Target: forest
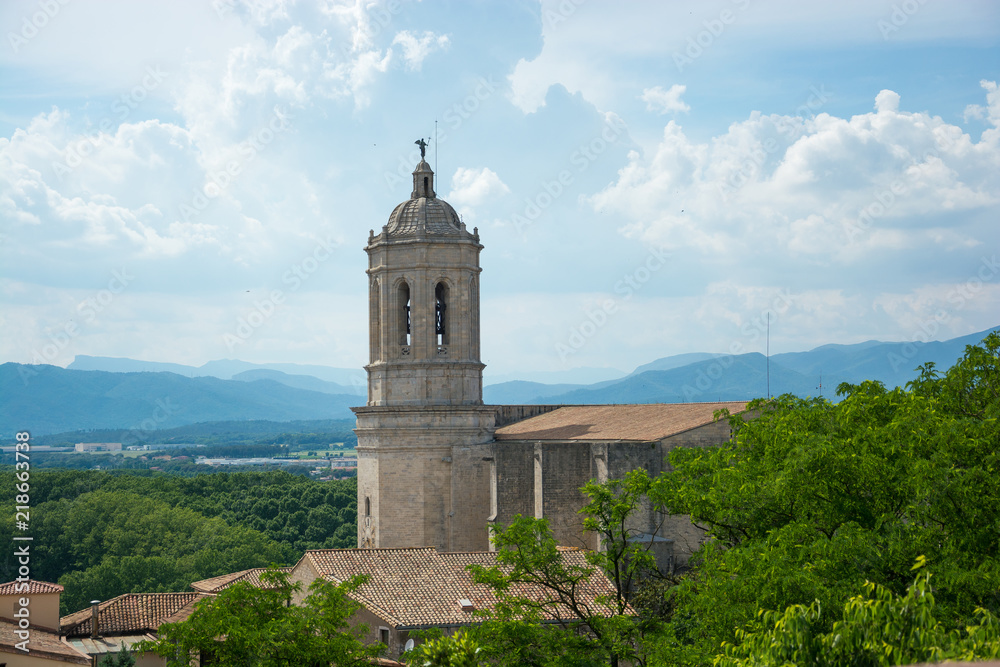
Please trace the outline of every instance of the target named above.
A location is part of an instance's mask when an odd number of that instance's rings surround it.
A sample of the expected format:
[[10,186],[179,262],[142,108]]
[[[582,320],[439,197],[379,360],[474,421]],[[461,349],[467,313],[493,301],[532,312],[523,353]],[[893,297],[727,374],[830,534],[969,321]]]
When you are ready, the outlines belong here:
[[[102,471],[38,470],[30,474],[30,533],[33,537],[32,578],[63,584],[62,614],[85,608],[92,599],[105,600],[127,592],[164,592],[189,590],[190,582],[248,568],[294,564],[306,549],[355,547],[356,543],[356,484],[354,478],[322,482],[280,471],[200,474],[192,477],[142,471]],[[7,543],[14,527],[15,493],[8,493],[0,504],[3,520],[0,532]],[[14,580],[17,568],[13,555],[6,554],[3,561],[2,581]],[[0,472],[0,484],[7,489],[15,489],[15,472]]]

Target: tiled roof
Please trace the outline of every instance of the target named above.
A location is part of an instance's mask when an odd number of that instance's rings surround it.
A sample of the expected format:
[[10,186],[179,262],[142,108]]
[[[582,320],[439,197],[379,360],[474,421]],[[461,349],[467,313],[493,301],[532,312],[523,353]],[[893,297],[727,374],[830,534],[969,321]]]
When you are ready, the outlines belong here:
[[[16,581],[0,584],[0,596],[9,595],[37,594],[54,593],[60,593],[64,590],[63,586],[52,583],[34,580],[30,580],[26,582],[20,582]],[[26,584],[28,588],[21,588]]]
[[[156,632],[162,623],[179,621],[188,616],[196,601],[209,596],[199,592],[185,593],[143,593],[125,594],[99,604],[99,635],[132,634],[139,632]],[[89,636],[91,632],[92,609],[90,607],[60,618],[60,629],[66,637],[81,636]]]
[[[243,581],[257,587],[262,587],[261,574],[265,572],[268,568],[255,568],[235,573],[227,574],[191,583],[191,587],[197,591],[208,593],[217,593],[229,587],[238,582]],[[291,568],[286,567],[276,569],[279,571],[288,573]]]
[[634,404],[567,406],[496,429],[495,440],[600,440],[655,441],[711,423],[715,412],[724,408],[735,414],[744,410],[747,402],[727,402],[672,404]]
[[[479,622],[472,610],[463,610],[458,600],[471,600],[474,611],[491,608],[497,600],[488,586],[473,583],[472,576],[466,568],[473,563],[488,567],[496,565],[496,552],[438,552],[433,548],[315,550],[307,551],[303,557],[321,576],[338,583],[360,574],[369,574],[371,579],[350,596],[369,610],[397,627],[411,627],[433,625],[457,625]],[[585,596],[592,609],[599,613],[605,609],[594,601],[595,595],[612,593],[611,583],[602,572],[596,570],[590,579]],[[517,593],[535,599],[550,599],[549,592],[538,586],[521,586]],[[574,565],[587,566],[583,552],[578,550],[564,550],[561,556]],[[569,616],[567,610],[561,609],[560,616]]]
[[[43,630],[37,627],[32,627],[30,633],[27,656],[52,660],[73,664],[91,665],[90,658],[62,642],[57,633]],[[13,654],[24,657],[26,654],[15,646],[23,640],[14,633],[18,628],[17,624],[6,620],[0,620],[0,663],[17,664],[13,659],[6,658],[5,654]]]

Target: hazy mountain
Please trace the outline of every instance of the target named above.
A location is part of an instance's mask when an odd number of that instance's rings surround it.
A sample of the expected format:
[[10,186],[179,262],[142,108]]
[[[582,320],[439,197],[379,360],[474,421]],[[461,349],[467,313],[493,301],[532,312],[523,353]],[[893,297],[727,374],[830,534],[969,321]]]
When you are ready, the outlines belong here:
[[493,374],[487,369],[484,379],[484,385],[489,386],[515,381],[520,381],[543,384],[567,384],[586,385],[598,382],[620,379],[628,374],[618,369],[606,367],[578,367],[570,369],[557,371],[533,371],[527,370],[517,373]]
[[[651,402],[683,402],[745,399],[766,396],[768,386],[767,358],[757,353],[736,356],[695,353],[662,358],[642,366],[623,379],[601,382],[561,393],[555,390],[560,385],[540,385],[536,383],[506,383],[503,394],[506,403],[585,404]],[[941,371],[949,367],[964,353],[965,346],[979,343],[987,334],[998,328],[950,340],[925,343],[889,343],[873,341],[849,345],[825,345],[807,352],[777,354],[770,357],[770,395],[792,393],[802,396],[822,395],[833,398],[840,382],[857,383],[867,379],[879,380],[889,387],[901,386],[917,377],[916,367],[933,361]]]
[[261,368],[241,372],[232,376],[232,380],[247,382],[264,379],[278,382],[287,386],[330,394],[347,394],[359,396],[366,396],[367,390],[366,384],[357,384],[349,386],[323,380],[311,375],[293,375],[279,371]]
[[[0,436],[26,429],[38,434],[97,428],[160,429],[207,421],[254,420],[351,419],[350,406],[363,404],[366,385],[362,370],[291,364],[254,364],[232,360],[216,360],[200,367],[80,355],[68,369],[7,363],[0,366],[0,390],[5,398],[0,407]],[[765,396],[768,390],[768,360],[761,354],[726,355],[695,353],[665,357],[638,367],[629,375],[613,369],[582,369],[579,375],[600,378],[599,382],[541,382],[522,379],[487,385],[483,392],[487,404],[576,404],[672,402],[739,400]],[[945,341],[924,343],[889,343],[874,341],[850,345],[825,345],[806,352],[775,354],[769,360],[770,395],[786,393],[833,396],[838,383],[876,379],[893,388],[915,378],[917,366],[933,361],[942,370],[954,364],[967,345],[979,343],[989,331]],[[572,372],[530,373],[525,377],[572,378]]]
[[119,373],[73,370],[47,365],[28,366],[12,363],[0,364],[0,390],[5,398],[0,407],[0,432],[7,434],[20,429],[40,434],[81,429],[116,428],[147,430],[175,427],[196,422],[234,420],[262,420],[283,421],[307,419],[340,419],[353,417],[348,408],[362,402],[357,396],[322,393],[288,386],[270,379],[245,382],[207,377],[188,378],[174,373],[160,372]]
[[363,369],[350,369],[316,365],[285,363],[260,364],[228,359],[210,361],[198,367],[179,364],[145,361],[123,358],[77,355],[67,369],[118,372],[170,372],[189,377],[209,376],[228,380],[241,373],[254,370],[271,370],[293,375],[312,376],[322,380],[348,386],[359,385],[365,387],[366,375]]
[[545,384],[536,382],[518,381],[511,381],[502,383],[485,386],[483,390],[483,399],[486,404],[502,405],[529,404],[544,402],[540,400],[551,396],[567,393],[574,390],[587,388],[587,385],[577,384]]

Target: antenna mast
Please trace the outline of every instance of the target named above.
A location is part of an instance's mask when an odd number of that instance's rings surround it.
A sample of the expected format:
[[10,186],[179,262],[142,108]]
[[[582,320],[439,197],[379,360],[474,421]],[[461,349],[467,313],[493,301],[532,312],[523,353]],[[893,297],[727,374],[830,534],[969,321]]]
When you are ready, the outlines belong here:
[[438,126],[438,122],[435,118],[435,128],[434,143],[435,167],[434,169],[435,173],[438,173],[438,148],[437,150],[438,142],[438,132],[437,128]]
[[767,394],[767,398],[770,399],[771,398],[769,385],[769,332],[770,314],[770,310],[767,313],[767,324],[766,347],[766,372]]

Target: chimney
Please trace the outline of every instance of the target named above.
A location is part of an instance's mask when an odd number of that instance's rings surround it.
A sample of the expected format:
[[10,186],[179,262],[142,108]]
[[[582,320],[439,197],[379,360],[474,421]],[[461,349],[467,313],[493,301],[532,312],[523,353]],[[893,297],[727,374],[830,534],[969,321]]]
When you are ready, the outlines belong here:
[[91,600],[92,610],[92,625],[91,638],[97,638],[100,636],[99,629],[99,608],[100,600]]

